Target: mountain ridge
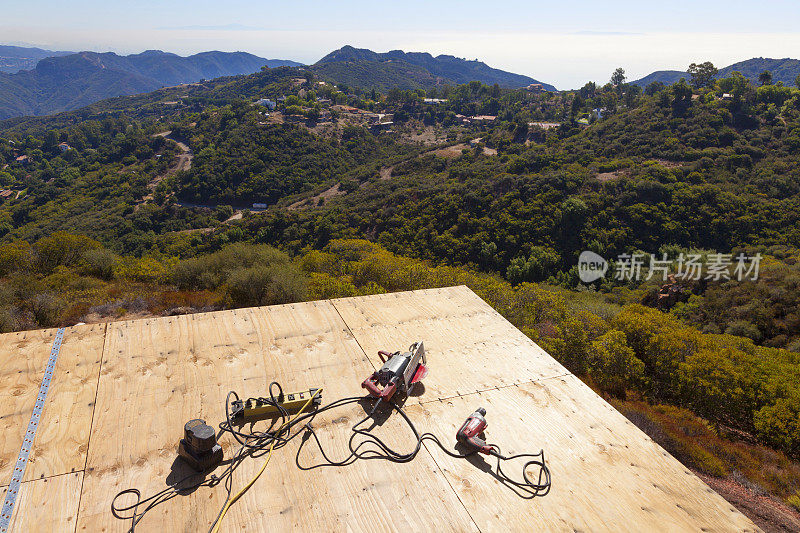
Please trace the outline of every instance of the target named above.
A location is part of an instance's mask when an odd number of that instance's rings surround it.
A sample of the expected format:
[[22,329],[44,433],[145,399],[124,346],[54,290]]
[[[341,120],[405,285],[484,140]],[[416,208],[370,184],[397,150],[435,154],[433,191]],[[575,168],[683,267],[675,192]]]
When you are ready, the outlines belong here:
[[[556,87],[530,77],[493,68],[478,60],[468,60],[445,54],[435,56],[426,52],[405,52],[397,49],[382,53],[346,45],[322,57],[312,68],[317,72],[353,85],[370,86],[367,78],[372,75],[372,86],[385,89],[392,83],[397,87],[407,89],[428,88],[445,83],[459,84],[477,81],[488,84],[495,84],[509,88],[518,88],[539,82],[546,90],[555,91]],[[349,76],[345,68],[346,64],[352,71]]]
[[75,53],[70,51],[56,51],[33,47],[27,47],[7,45],[0,45],[0,73],[15,73],[21,70],[29,70],[34,68],[39,60],[49,57],[69,55]]
[[[780,81],[785,85],[794,86],[795,80],[800,73],[800,60],[791,58],[772,58],[757,57],[734,63],[720,69],[716,77],[721,78],[730,76],[732,72],[736,71],[740,72],[751,81],[757,81],[760,74],[767,70],[772,73],[774,82]],[[632,82],[632,84],[644,87],[650,83],[658,81],[666,85],[670,85],[679,81],[681,77],[689,79],[690,75],[686,72],[675,70],[659,70]]]
[[148,50],[141,53],[123,56],[110,52],[99,52],[84,51],[61,56],[41,58],[33,70],[24,70],[14,74],[0,73],[0,119],[29,115],[44,115],[76,109],[107,98],[153,91],[165,86],[170,86],[227,76],[246,74],[258,71],[261,67],[300,66],[298,62],[263,58],[244,52],[230,52],[208,51],[185,57],[158,50]]

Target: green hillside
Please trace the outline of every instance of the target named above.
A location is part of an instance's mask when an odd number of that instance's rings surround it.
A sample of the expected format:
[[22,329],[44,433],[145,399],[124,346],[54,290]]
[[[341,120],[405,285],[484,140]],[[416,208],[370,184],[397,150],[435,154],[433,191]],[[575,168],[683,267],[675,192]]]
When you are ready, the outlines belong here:
[[[800,487],[800,378],[800,271],[800,89],[775,85],[758,86],[735,74],[696,90],[682,83],[643,91],[635,85],[586,85],[577,91],[537,93],[475,82],[429,88],[376,90],[330,83],[314,69],[283,67],[130,98],[117,98],[56,116],[4,121],[0,128],[0,191],[11,191],[0,198],[0,330],[7,331],[127,316],[169,314],[466,283],[531,338],[625,412],[689,467],[719,478],[744,480],[795,505]],[[759,279],[662,277],[681,274],[686,256],[695,256],[706,274],[718,254],[759,258]],[[611,261],[609,275],[587,285],[579,280],[577,266],[579,254],[588,249]],[[617,277],[623,254],[642,256],[641,278]],[[254,103],[261,97],[278,102],[273,111]],[[651,257],[666,262],[662,273],[650,268]]]
[[[460,84],[476,81],[487,84],[496,84],[508,88],[518,88],[541,82],[529,77],[496,69],[476,60],[471,61],[447,55],[433,56],[427,53],[407,53],[397,49],[386,53],[377,53],[370,50],[346,46],[323,57],[312,68],[320,75],[348,85],[370,88],[387,89],[391,88],[412,89],[427,88],[447,84]],[[548,84],[542,84],[546,90],[555,91],[555,87]]]
[[[760,58],[753,58],[745,61],[738,62],[720,69],[717,76],[718,79],[728,77],[734,72],[739,72],[752,82],[757,83],[760,74],[767,71],[773,75],[773,82],[780,82],[787,86],[794,86],[800,73],[800,60],[787,58],[782,59]],[[658,82],[668,85],[678,82],[682,78],[691,79],[688,72],[672,70],[654,72],[631,83],[644,87],[654,82]]]
[[197,82],[201,80],[255,72],[262,67],[297,66],[296,62],[280,60],[269,60],[245,53],[206,52],[187,57],[183,57],[155,50],[122,57],[112,53],[84,52],[56,57],[47,57],[40,60],[34,69],[13,74],[0,74],[0,119],[26,115],[46,115],[80,108],[113,96],[147,93],[166,86]]

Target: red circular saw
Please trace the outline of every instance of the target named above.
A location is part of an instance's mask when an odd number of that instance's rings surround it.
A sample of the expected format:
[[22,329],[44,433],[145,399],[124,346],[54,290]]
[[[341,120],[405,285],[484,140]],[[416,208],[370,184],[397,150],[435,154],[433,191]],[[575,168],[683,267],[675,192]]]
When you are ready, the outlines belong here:
[[384,351],[377,352],[384,365],[362,383],[362,387],[368,390],[371,396],[389,401],[398,390],[406,396],[410,394],[416,383],[422,380],[427,374],[427,370],[423,342],[419,341],[411,345],[408,352],[399,352],[391,353]]

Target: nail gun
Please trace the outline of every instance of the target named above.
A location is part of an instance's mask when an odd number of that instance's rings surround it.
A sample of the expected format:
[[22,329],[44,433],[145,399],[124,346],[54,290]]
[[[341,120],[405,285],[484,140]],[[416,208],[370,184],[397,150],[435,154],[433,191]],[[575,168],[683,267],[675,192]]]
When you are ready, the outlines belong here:
[[427,371],[424,346],[422,340],[411,345],[408,352],[399,352],[391,353],[384,351],[378,351],[383,366],[364,381],[362,385],[372,396],[389,401],[397,390],[406,395],[410,394],[416,383],[420,381],[427,375]]

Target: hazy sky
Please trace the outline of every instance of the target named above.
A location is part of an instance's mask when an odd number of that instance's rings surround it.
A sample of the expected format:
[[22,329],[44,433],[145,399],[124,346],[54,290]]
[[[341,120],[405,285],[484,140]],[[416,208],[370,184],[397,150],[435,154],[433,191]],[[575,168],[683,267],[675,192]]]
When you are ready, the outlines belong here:
[[72,0],[68,2],[0,0],[0,44],[34,45],[52,49],[110,51],[127,54],[156,48],[185,55],[206,50],[245,51],[270,58],[280,58],[312,63],[330,51],[346,44],[382,51],[397,49],[442,53],[481,60],[494,67],[521,73],[563,88],[574,88],[589,80],[606,82],[615,67],[623,66],[632,80],[660,69],[684,69],[693,61],[712,60],[718,67],[753,57],[800,57],[800,3],[795,0],[765,0],[760,2],[728,0],[649,2],[645,0],[499,1],[431,1],[409,0],[387,2],[352,0],[314,2],[303,0],[283,2],[134,0]]

